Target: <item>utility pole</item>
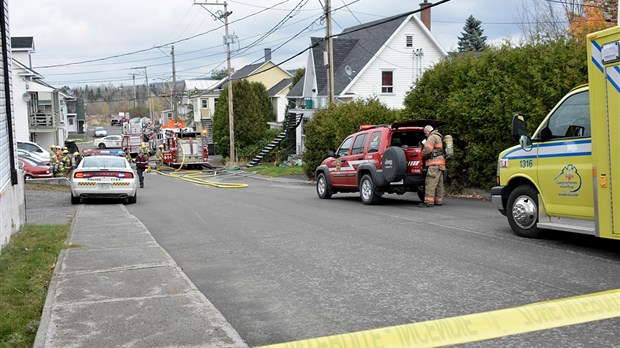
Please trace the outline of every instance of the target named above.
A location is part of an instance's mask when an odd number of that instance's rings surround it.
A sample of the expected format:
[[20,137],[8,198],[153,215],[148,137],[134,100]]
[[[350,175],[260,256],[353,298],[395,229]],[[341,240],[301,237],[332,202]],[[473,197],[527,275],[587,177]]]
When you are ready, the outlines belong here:
[[173,112],[174,117],[175,127],[178,127],[178,109],[177,102],[176,81],[176,76],[175,59],[174,46],[173,44],[171,49],[172,65],[172,75],[173,83],[172,90]]
[[[202,3],[195,0],[193,4],[199,5],[209,12],[214,18],[223,22],[225,26],[225,33],[224,40],[226,48],[227,72],[227,77],[228,81],[227,85],[228,89],[228,110],[229,118],[230,160],[232,166],[236,163],[235,143],[234,134],[234,121],[233,104],[232,81],[231,52],[231,44],[234,40],[234,35],[229,35],[228,18],[232,13],[232,11],[227,11],[227,2],[219,3],[220,2],[210,3],[206,2]],[[216,5],[224,7],[224,12],[218,11],[214,14],[205,7],[208,5]]]
[[134,105],[134,109],[136,109],[136,96],[137,98],[136,92],[135,77],[135,73],[132,73],[133,87],[133,93]]
[[330,104],[334,103],[335,99],[334,94],[335,93],[334,88],[334,77],[333,54],[332,24],[331,4],[331,0],[326,0],[325,10],[326,20],[327,51],[328,77],[327,75],[328,87],[328,103]]
[[149,109],[151,125],[154,125],[154,121],[152,105],[151,92],[147,73],[147,69],[146,65],[141,67],[134,67],[130,69],[142,69],[144,70],[145,80],[148,96]]

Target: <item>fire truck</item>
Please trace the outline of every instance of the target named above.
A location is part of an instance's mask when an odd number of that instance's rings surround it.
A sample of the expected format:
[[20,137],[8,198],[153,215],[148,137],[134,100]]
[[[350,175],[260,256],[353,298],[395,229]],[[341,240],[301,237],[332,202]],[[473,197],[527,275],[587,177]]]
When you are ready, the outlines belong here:
[[620,108],[620,26],[587,35],[588,71],[589,84],[573,89],[554,107],[531,137],[527,136],[524,116],[514,115],[512,133],[521,144],[503,151],[499,155],[497,166],[497,185],[491,189],[492,201],[500,212],[507,216],[510,225],[516,234],[526,237],[537,237],[541,229],[547,229],[592,235],[603,238],[620,239],[620,186],[614,178],[620,178],[620,137],[616,136],[620,125],[618,114]]
[[163,128],[163,163],[173,167],[196,168],[201,169],[203,166],[208,164],[208,148],[206,142],[206,137],[201,137],[201,133],[185,128]]
[[123,124],[123,137],[121,143],[122,149],[129,149],[129,152],[132,157],[136,157],[141,148],[146,148],[145,152],[148,155],[152,155],[156,150],[155,141],[156,141],[154,132],[144,124],[140,118],[133,118]]

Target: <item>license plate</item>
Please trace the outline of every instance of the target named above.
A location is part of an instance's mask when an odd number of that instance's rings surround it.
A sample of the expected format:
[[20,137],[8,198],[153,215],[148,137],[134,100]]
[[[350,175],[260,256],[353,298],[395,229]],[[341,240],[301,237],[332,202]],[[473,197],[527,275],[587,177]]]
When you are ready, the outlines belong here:
[[112,188],[112,185],[109,183],[102,183],[98,184],[98,189],[103,190],[108,190]]

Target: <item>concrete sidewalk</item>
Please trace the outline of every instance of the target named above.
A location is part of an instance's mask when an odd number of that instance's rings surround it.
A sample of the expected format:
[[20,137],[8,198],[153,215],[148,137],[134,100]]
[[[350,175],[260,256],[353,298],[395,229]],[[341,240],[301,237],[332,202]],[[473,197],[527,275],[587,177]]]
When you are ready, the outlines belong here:
[[121,204],[80,205],[75,216],[68,241],[77,247],[65,249],[60,254],[48,292],[34,347],[247,347],[238,334],[220,313],[187,277],[165,250],[159,246],[144,225]]

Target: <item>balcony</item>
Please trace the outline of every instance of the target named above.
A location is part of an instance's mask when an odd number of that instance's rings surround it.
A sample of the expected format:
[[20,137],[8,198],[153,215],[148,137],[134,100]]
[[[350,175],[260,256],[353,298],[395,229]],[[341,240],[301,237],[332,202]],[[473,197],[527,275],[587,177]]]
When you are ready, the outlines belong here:
[[56,128],[58,124],[57,119],[58,121],[58,116],[51,113],[37,113],[33,115],[30,115],[29,120],[29,124],[31,129],[40,128],[38,129],[45,128]]

